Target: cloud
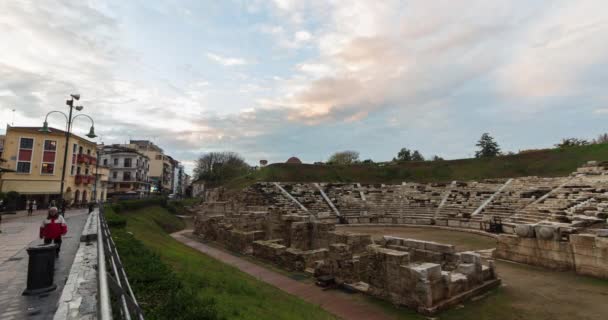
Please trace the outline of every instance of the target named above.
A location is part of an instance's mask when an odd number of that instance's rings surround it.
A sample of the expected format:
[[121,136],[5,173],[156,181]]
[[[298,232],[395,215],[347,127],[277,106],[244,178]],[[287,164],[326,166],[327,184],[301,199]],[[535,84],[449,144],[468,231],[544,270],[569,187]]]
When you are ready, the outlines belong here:
[[206,53],[207,57],[211,60],[222,65],[227,66],[236,66],[243,65],[247,64],[247,61],[241,58],[229,57],[227,57],[212,53]]
[[[603,71],[608,65],[608,35],[605,5],[602,1],[559,1],[529,0],[497,2],[479,0],[455,1],[303,1],[188,3],[165,2],[132,4],[124,1],[86,2],[52,1],[0,1],[0,54],[0,115],[12,115],[10,109],[17,108],[17,124],[36,125],[51,109],[61,109],[68,93],[81,92],[86,113],[93,115],[104,142],[123,142],[129,138],[153,139],[173,155],[189,164],[202,152],[221,150],[239,151],[252,163],[260,158],[281,161],[294,154],[307,161],[319,161],[334,150],[355,149],[377,160],[390,159],[401,145],[448,157],[465,156],[482,131],[498,131],[497,137],[511,137],[524,147],[531,136],[549,140],[562,133],[557,128],[576,117],[580,131],[603,126],[593,119],[608,112],[603,108],[580,107],[606,105],[602,95],[608,81]],[[210,61],[239,71],[211,68],[200,57],[202,51]],[[88,123],[76,123],[76,129],[85,133]]]

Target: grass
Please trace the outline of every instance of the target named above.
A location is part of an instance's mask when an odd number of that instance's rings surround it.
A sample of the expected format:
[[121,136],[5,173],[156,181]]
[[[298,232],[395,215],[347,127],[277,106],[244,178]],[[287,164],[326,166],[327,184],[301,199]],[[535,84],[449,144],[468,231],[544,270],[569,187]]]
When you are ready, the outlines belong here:
[[455,180],[475,180],[510,177],[533,176],[551,177],[556,176],[566,176],[588,161],[595,160],[599,161],[608,160],[608,144],[597,144],[587,146],[542,150],[515,155],[483,159],[467,159],[440,161],[412,162],[407,163],[379,165],[375,164],[339,165],[281,164],[273,164],[245,176],[239,177],[228,182],[225,186],[230,189],[239,189],[260,181],[295,182],[350,182],[373,183],[399,183],[403,181],[426,182],[447,182]]
[[259,281],[235,268],[211,258],[173,239],[167,232],[173,232],[183,228],[183,222],[178,218],[168,213],[166,209],[159,206],[154,206],[123,213],[122,216],[127,219],[126,231],[130,232],[148,249],[157,254],[162,262],[170,267],[176,274],[187,292],[195,292],[198,300],[203,304],[213,301],[213,307],[219,318],[232,319],[334,319],[334,317],[318,307],[283,292],[271,286]]

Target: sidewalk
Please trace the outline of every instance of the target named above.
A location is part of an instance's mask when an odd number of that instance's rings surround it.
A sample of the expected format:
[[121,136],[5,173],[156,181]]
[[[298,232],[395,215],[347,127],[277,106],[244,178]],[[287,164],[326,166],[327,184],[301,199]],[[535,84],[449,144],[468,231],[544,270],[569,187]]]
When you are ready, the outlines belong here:
[[80,235],[87,217],[87,209],[67,211],[66,216],[66,221],[68,225],[68,233],[64,238],[60,256],[55,266],[55,282],[57,289],[47,294],[28,297],[21,295],[26,286],[27,279],[28,257],[25,249],[31,245],[37,245],[43,242],[38,237],[40,224],[46,215],[46,210],[40,210],[31,217],[22,212],[15,215],[4,215],[0,235],[0,289],[0,319],[5,320],[28,319],[52,319],[60,296],[80,242]]
[[392,319],[381,307],[368,303],[361,302],[350,299],[335,291],[324,291],[320,288],[313,285],[300,282],[284,275],[243,259],[221,250],[209,246],[189,238],[184,235],[192,232],[192,230],[184,230],[170,235],[175,239],[197,250],[223,262],[233,266],[244,272],[249,274],[290,294],[297,296],[310,303],[318,305],[327,311],[343,319],[364,320],[377,320]]

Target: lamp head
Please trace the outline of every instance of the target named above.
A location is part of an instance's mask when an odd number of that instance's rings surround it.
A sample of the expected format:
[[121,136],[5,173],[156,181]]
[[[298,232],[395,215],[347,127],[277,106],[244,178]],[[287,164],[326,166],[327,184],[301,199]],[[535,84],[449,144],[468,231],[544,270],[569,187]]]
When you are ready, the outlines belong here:
[[46,121],[44,121],[43,126],[42,128],[37,131],[41,132],[46,133],[51,133],[51,132],[48,126],[48,122]]
[[94,126],[91,126],[90,131],[86,136],[92,139],[97,137],[94,131]]
[[83,106],[77,106],[74,108],[78,111],[79,111],[83,110]]
[[73,99],[78,100],[80,99],[80,94],[72,94],[70,95]]

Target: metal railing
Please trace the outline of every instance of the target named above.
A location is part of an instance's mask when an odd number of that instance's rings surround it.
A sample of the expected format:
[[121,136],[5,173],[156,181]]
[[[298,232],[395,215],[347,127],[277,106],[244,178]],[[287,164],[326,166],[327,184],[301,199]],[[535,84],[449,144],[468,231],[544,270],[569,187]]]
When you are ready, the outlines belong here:
[[[113,319],[113,315],[119,315],[120,319],[124,319],[129,320],[133,319],[144,320],[144,316],[130,285],[125,271],[119,256],[104,214],[104,206],[101,202],[99,205],[98,226],[97,240],[98,244],[98,283],[99,305],[98,316],[100,320],[109,320]],[[117,310],[112,310],[112,305],[114,305]]]

